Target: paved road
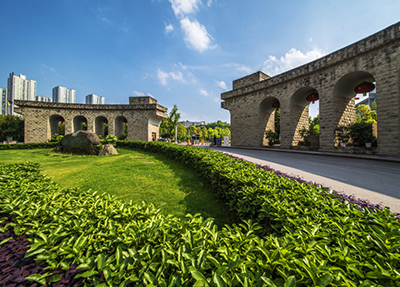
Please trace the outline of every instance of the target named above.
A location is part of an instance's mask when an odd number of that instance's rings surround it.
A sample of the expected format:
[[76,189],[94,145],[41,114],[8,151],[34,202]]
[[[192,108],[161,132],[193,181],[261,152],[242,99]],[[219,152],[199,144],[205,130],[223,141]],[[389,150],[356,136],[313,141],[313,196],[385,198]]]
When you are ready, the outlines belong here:
[[308,181],[316,182],[337,191],[352,195],[365,200],[369,200],[372,203],[379,203],[385,206],[389,206],[393,212],[400,212],[400,164],[395,162],[389,162],[366,159],[327,156],[296,153],[280,152],[264,150],[253,150],[229,148],[213,148],[213,149],[233,154],[244,159],[264,165],[267,165],[282,172],[298,176]]

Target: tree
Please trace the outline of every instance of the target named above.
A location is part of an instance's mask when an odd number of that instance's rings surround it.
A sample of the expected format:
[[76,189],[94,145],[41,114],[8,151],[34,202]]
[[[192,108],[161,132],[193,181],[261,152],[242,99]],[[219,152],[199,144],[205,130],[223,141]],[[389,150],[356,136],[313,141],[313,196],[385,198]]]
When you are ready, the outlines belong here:
[[160,127],[160,131],[159,131],[161,135],[164,135],[169,138],[173,138],[173,137],[175,133],[175,128],[180,118],[180,113],[178,113],[178,109],[177,105],[174,105],[170,113],[168,118],[163,120],[161,123]]
[[309,117],[309,130],[311,135],[319,135],[320,130],[319,127],[319,123],[320,119],[318,114],[317,116],[312,119],[313,118]]
[[200,134],[200,138],[204,140],[208,140],[209,138],[208,131],[206,127],[203,127],[201,130]]
[[361,104],[356,107],[356,116],[355,114],[356,119],[356,123],[364,123],[362,122],[369,123],[377,123],[377,115],[376,110],[372,111],[370,107],[367,105],[363,105]]
[[0,141],[3,141],[10,137],[17,141],[23,141],[24,133],[24,120],[21,118],[17,116],[8,115],[4,116],[0,115]]
[[194,134],[197,133],[197,128],[193,125],[192,124],[189,128],[189,132],[190,134]]
[[177,136],[179,140],[185,140],[187,137],[187,130],[185,126],[182,123],[178,125],[177,130]]

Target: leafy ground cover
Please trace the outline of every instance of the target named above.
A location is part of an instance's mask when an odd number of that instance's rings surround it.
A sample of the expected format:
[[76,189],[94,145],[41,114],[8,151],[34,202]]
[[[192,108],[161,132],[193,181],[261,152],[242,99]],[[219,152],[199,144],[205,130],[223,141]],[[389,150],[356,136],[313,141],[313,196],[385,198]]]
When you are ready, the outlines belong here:
[[55,153],[47,149],[15,150],[0,151],[1,163],[16,163],[28,160],[41,163],[42,173],[52,177],[54,181],[65,187],[78,187],[85,191],[89,189],[109,193],[126,202],[132,201],[139,204],[143,201],[153,203],[161,209],[164,214],[170,214],[183,218],[188,213],[201,213],[203,217],[214,217],[220,226],[234,222],[235,217],[219,200],[211,191],[211,187],[191,171],[191,167],[185,166],[163,156],[148,152],[122,148],[118,148],[119,155],[103,157],[93,156],[73,156],[69,154]]
[[[337,195],[320,186],[307,184],[278,176],[274,172],[259,168],[254,164],[234,159],[213,151],[161,143],[133,142],[119,142],[119,144],[165,155],[189,166],[200,176],[211,183],[213,188],[244,221],[239,225],[226,226],[218,231],[212,220],[204,220],[198,215],[189,215],[186,220],[164,215],[153,206],[124,203],[110,196],[88,191],[63,188],[40,175],[37,166],[30,164],[0,166],[0,212],[11,215],[11,221],[15,226],[5,224],[3,232],[12,228],[17,236],[26,234],[31,243],[27,256],[36,256],[37,263],[46,262],[51,270],[69,270],[73,264],[77,264],[76,279],[81,278],[84,285],[107,286],[215,286],[398,286],[400,281],[400,224],[389,209],[358,209],[356,205],[336,199]],[[57,281],[53,273],[44,277],[30,277],[31,280]]]

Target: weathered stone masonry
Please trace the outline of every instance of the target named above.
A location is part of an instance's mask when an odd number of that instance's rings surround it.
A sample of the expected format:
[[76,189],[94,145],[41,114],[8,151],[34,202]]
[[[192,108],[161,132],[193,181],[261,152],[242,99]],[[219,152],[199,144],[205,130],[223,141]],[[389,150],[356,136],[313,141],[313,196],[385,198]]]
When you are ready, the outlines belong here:
[[300,138],[298,131],[304,126],[308,125],[308,103],[305,99],[310,93],[315,92],[319,93],[320,135],[320,151],[334,151],[337,144],[334,133],[335,128],[339,125],[348,124],[354,121],[355,107],[354,99],[356,95],[353,88],[365,81],[376,82],[378,127],[378,155],[400,156],[400,22],[373,35],[317,60],[274,77],[270,77],[261,71],[234,81],[232,90],[221,94],[221,107],[230,111],[231,117],[231,127],[232,145],[241,146],[258,146],[265,145],[264,132],[269,129],[274,129],[274,110],[271,103],[278,100],[281,108],[281,148],[290,148],[296,145]]
[[87,122],[87,130],[95,132],[99,135],[103,135],[104,129],[104,122],[108,122],[108,133],[112,135],[120,136],[124,134],[124,123],[126,122],[128,126],[127,140],[138,140],[151,141],[153,132],[159,137],[159,125],[162,120],[167,117],[167,108],[157,104],[157,100],[150,97],[129,97],[129,105],[102,105],[80,104],[49,103],[45,102],[25,101],[15,100],[15,111],[24,116],[25,122],[25,142],[48,142],[54,134],[58,132],[58,124],[60,119],[64,119],[66,135],[82,128],[83,122]]

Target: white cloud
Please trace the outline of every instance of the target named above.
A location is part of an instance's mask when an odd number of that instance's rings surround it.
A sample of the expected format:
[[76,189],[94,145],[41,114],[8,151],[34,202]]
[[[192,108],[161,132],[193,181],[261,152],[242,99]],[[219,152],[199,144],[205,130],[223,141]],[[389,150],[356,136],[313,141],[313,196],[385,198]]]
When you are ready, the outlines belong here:
[[312,50],[304,53],[294,48],[290,49],[285,55],[278,59],[274,56],[270,55],[268,59],[264,63],[264,70],[268,75],[273,76],[284,72],[314,60],[327,54],[317,47]]
[[169,0],[171,4],[175,14],[178,18],[178,16],[184,17],[182,16],[193,13],[198,9],[198,3],[202,2],[200,1],[202,0]]
[[196,19],[192,22],[187,18],[185,18],[180,21],[182,30],[185,32],[185,41],[188,48],[192,48],[200,52],[210,49],[215,48],[215,46],[212,46],[212,37],[208,33],[204,25],[201,25]]
[[242,72],[247,75],[253,73],[253,70],[250,68],[242,64],[230,63],[229,64],[225,64],[225,67],[232,67],[236,70],[240,72]]
[[174,28],[172,24],[168,24],[170,25],[166,25],[165,29],[165,33],[167,34],[173,31],[174,29]]
[[203,89],[200,89],[199,91],[201,95],[208,97],[209,95],[207,91]]
[[225,82],[223,81],[219,81],[221,82],[216,81],[217,85],[221,88],[225,90],[228,90],[228,88]]
[[148,93],[147,92],[147,96],[151,96],[150,97],[154,98],[154,96],[152,94]]
[[133,91],[132,93],[137,96],[144,96],[146,95],[142,92],[137,91]]
[[213,1],[214,0],[208,0],[207,2],[207,6],[210,7]]
[[171,79],[183,82],[185,82],[185,79],[183,78],[183,74],[179,71],[175,73],[174,72],[170,72],[168,73],[158,69],[158,73],[157,76],[163,86],[166,86],[168,82],[168,79]]

